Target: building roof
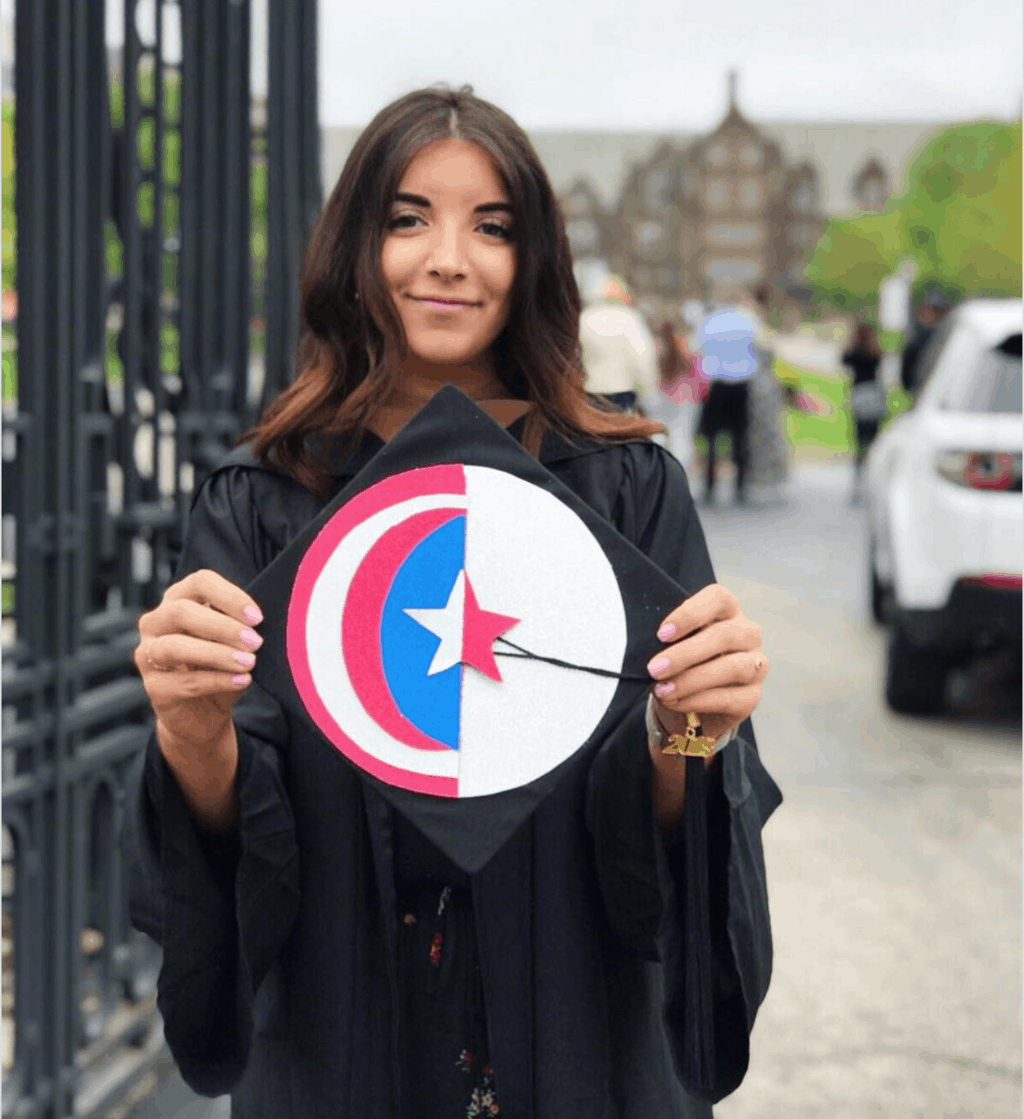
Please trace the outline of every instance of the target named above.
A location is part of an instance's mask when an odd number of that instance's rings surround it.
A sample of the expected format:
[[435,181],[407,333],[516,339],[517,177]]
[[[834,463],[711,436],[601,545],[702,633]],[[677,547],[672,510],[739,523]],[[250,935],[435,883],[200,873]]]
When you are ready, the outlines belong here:
[[777,141],[792,164],[807,160],[818,171],[821,209],[828,217],[849,214],[858,209],[853,190],[858,175],[868,161],[874,159],[887,175],[890,193],[899,193],[905,185],[904,179],[910,163],[928,138],[953,123],[921,122],[862,122],[764,121],[755,123],[765,136]]
[[[857,176],[869,159],[875,158],[887,174],[890,191],[899,192],[909,162],[927,138],[945,125],[933,122],[750,121],[767,139],[777,142],[788,165],[810,162],[819,175],[821,210],[830,217],[851,213],[858,209],[852,190]],[[529,135],[557,193],[564,193],[580,175],[587,178],[605,209],[615,209],[634,164],[645,163],[666,140],[684,149],[708,132],[660,132],[532,131]],[[328,128],[323,130],[322,168],[325,190],[331,190],[361,128]]]

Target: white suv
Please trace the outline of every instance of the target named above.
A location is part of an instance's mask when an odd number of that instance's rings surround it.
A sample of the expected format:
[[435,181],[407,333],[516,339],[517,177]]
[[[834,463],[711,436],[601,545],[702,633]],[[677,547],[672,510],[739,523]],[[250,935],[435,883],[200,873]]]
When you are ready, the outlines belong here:
[[1021,643],[1022,499],[1021,491],[1022,401],[1021,337],[1024,305],[1020,299],[977,299],[963,303],[947,315],[922,358],[915,404],[878,436],[867,455],[864,476],[867,502],[873,614],[888,625],[887,703],[896,711],[923,714],[941,709],[947,669],[976,654]]

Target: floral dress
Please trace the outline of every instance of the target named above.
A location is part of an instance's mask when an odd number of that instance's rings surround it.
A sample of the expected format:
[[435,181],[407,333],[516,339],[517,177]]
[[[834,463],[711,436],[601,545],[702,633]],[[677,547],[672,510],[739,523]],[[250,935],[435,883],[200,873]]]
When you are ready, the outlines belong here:
[[396,887],[400,930],[399,971],[402,1000],[401,1026],[405,1105],[410,1119],[475,1119],[500,1115],[494,1073],[489,1063],[484,999],[474,926],[470,878],[396,813],[394,821]]
[[773,369],[773,356],[769,351],[757,350],[757,370],[750,380],[748,407],[749,426],[747,439],[748,444],[747,480],[750,485],[758,487],[779,486],[789,477],[789,450],[785,430],[785,403],[779,383]]

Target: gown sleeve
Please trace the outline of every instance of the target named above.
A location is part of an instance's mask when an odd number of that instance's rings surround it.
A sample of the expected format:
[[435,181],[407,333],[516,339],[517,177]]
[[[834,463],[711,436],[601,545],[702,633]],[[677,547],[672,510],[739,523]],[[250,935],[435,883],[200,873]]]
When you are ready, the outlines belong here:
[[[750,721],[746,719],[735,738],[718,755],[705,774],[715,1072],[711,1103],[736,1090],[748,1069],[750,1032],[770,981],[772,948],[761,830],[783,797],[762,765]],[[680,1056],[689,1040],[682,1035],[682,992],[688,936],[682,919],[686,861],[680,832],[664,837],[653,812],[651,771],[642,703],[604,744],[595,759],[589,779],[587,811],[603,898],[611,926],[625,944],[649,959],[661,961],[665,976],[664,1018],[680,1075],[686,1085]],[[716,580],[684,470],[674,458],[652,443],[628,446],[612,518],[621,532],[691,594]]]
[[[235,706],[234,716],[239,750],[237,792],[241,810],[240,825],[225,836],[206,832],[193,821],[176,781],[151,736],[131,798],[123,840],[132,924],[162,945],[163,961],[158,983],[158,1003],[168,1044],[186,1082],[201,1095],[216,1096],[229,1091],[245,1070],[252,1042],[254,995],[294,923],[298,908],[298,853],[292,812],[282,779],[282,754],[288,738],[283,711],[269,695],[253,682]],[[250,470],[230,469],[215,473],[197,493],[176,578],[203,568],[213,569],[236,585],[245,586],[267,562],[270,544],[259,523]]]

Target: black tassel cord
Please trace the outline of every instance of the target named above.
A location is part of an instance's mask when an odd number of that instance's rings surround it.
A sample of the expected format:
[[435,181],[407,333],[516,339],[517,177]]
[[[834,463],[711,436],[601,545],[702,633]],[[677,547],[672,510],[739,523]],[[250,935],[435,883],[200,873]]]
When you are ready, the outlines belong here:
[[[688,1090],[699,1098],[713,1102],[715,1097],[714,1009],[713,1005],[707,795],[705,764],[703,757],[689,756],[685,758],[685,806],[681,847],[685,880],[680,913],[684,937],[683,993],[682,998],[684,1046],[681,1056],[681,1074]],[[576,664],[533,653],[500,636],[499,640],[516,652],[495,651],[495,656],[536,660],[559,667],[632,682],[650,683],[649,677],[618,673],[604,669]]]

